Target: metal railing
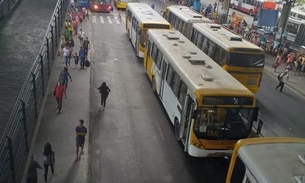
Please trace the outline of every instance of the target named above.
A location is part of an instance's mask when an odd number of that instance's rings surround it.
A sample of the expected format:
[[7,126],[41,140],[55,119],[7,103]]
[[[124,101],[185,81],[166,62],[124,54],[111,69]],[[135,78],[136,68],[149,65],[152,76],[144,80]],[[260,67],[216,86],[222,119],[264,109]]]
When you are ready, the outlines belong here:
[[4,18],[4,16],[10,12],[13,8],[20,0],[0,0],[0,19]]
[[27,157],[29,156],[29,147],[33,137],[33,133],[37,123],[38,117],[45,94],[55,56],[56,56],[56,51],[60,43],[60,39],[64,24],[65,15],[67,8],[68,0],[58,0],[43,41],[37,56],[30,70],[26,76],[16,102],[11,113],[10,117],[4,132],[0,140],[0,183],[16,183],[21,181],[21,177],[23,172]]

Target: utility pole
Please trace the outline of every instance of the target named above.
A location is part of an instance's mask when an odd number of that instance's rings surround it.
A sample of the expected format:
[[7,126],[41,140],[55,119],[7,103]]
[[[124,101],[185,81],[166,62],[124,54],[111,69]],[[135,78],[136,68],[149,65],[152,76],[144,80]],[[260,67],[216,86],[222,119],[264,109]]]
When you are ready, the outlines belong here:
[[222,1],[222,6],[219,11],[219,7],[218,10],[220,24],[227,24],[227,20],[229,12],[230,4],[230,0],[219,0],[218,3],[218,7],[219,5]]
[[276,37],[279,38],[280,38],[280,43],[282,44],[284,41],[285,34],[288,20],[290,15],[290,10],[291,12],[292,5],[294,2],[294,0],[285,0],[283,6],[283,8],[281,12],[281,16],[279,20],[278,27],[278,32]]

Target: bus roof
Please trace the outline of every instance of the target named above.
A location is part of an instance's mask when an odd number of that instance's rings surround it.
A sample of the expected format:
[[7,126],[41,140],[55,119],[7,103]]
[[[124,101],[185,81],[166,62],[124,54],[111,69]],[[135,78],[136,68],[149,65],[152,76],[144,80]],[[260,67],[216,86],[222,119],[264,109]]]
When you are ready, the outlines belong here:
[[178,5],[170,5],[172,6],[168,6],[167,9],[172,12],[184,21],[187,22],[196,22],[209,23],[213,23],[213,21],[205,17],[201,14],[197,12],[186,6]]
[[213,96],[217,95],[228,96],[241,96],[254,97],[253,93],[252,93],[244,86],[240,83],[215,62],[210,58],[195,45],[183,35],[178,31],[174,30],[160,29],[150,29],[148,32],[149,39],[153,41],[158,47],[178,73],[179,75],[189,88],[195,93]]
[[197,23],[193,24],[194,29],[195,29],[202,33],[218,45],[225,49],[232,48],[236,48],[260,50],[259,54],[260,53],[264,53],[263,49],[243,39],[242,37],[231,32],[217,24]]
[[239,141],[236,146],[239,146],[238,155],[245,165],[250,171],[252,175],[256,178],[257,182],[264,183],[277,183],[281,182],[290,183],[296,183],[295,177],[296,175],[305,176],[305,164],[302,163],[298,156],[299,155],[304,158],[305,152],[305,139],[297,138],[272,137],[267,138],[251,139],[247,139],[241,140],[241,143],[249,141],[249,143],[238,145]]
[[135,16],[138,21],[143,24],[148,23],[149,23],[168,24],[170,27],[170,23],[165,20],[162,16],[153,9],[148,4],[144,3],[127,3],[127,9],[131,9],[130,10]]

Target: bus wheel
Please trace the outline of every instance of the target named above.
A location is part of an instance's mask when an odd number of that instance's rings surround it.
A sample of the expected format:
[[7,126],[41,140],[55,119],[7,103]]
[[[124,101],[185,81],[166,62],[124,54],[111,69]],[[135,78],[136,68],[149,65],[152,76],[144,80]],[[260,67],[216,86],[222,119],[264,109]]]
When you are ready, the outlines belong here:
[[179,123],[177,119],[176,118],[174,124],[175,136],[176,140],[180,141],[178,140],[180,140],[179,136],[180,128]]
[[152,79],[152,89],[155,94],[156,92],[156,86],[155,81],[153,76]]

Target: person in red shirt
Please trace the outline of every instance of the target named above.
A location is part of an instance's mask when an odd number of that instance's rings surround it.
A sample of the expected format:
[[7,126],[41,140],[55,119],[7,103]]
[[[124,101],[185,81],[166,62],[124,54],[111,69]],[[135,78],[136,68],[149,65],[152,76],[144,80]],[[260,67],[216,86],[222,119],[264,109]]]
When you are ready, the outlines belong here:
[[65,92],[65,88],[63,83],[59,82],[55,85],[54,89],[53,94],[56,99],[58,106],[58,114],[62,113],[61,112],[62,106],[62,100]]

